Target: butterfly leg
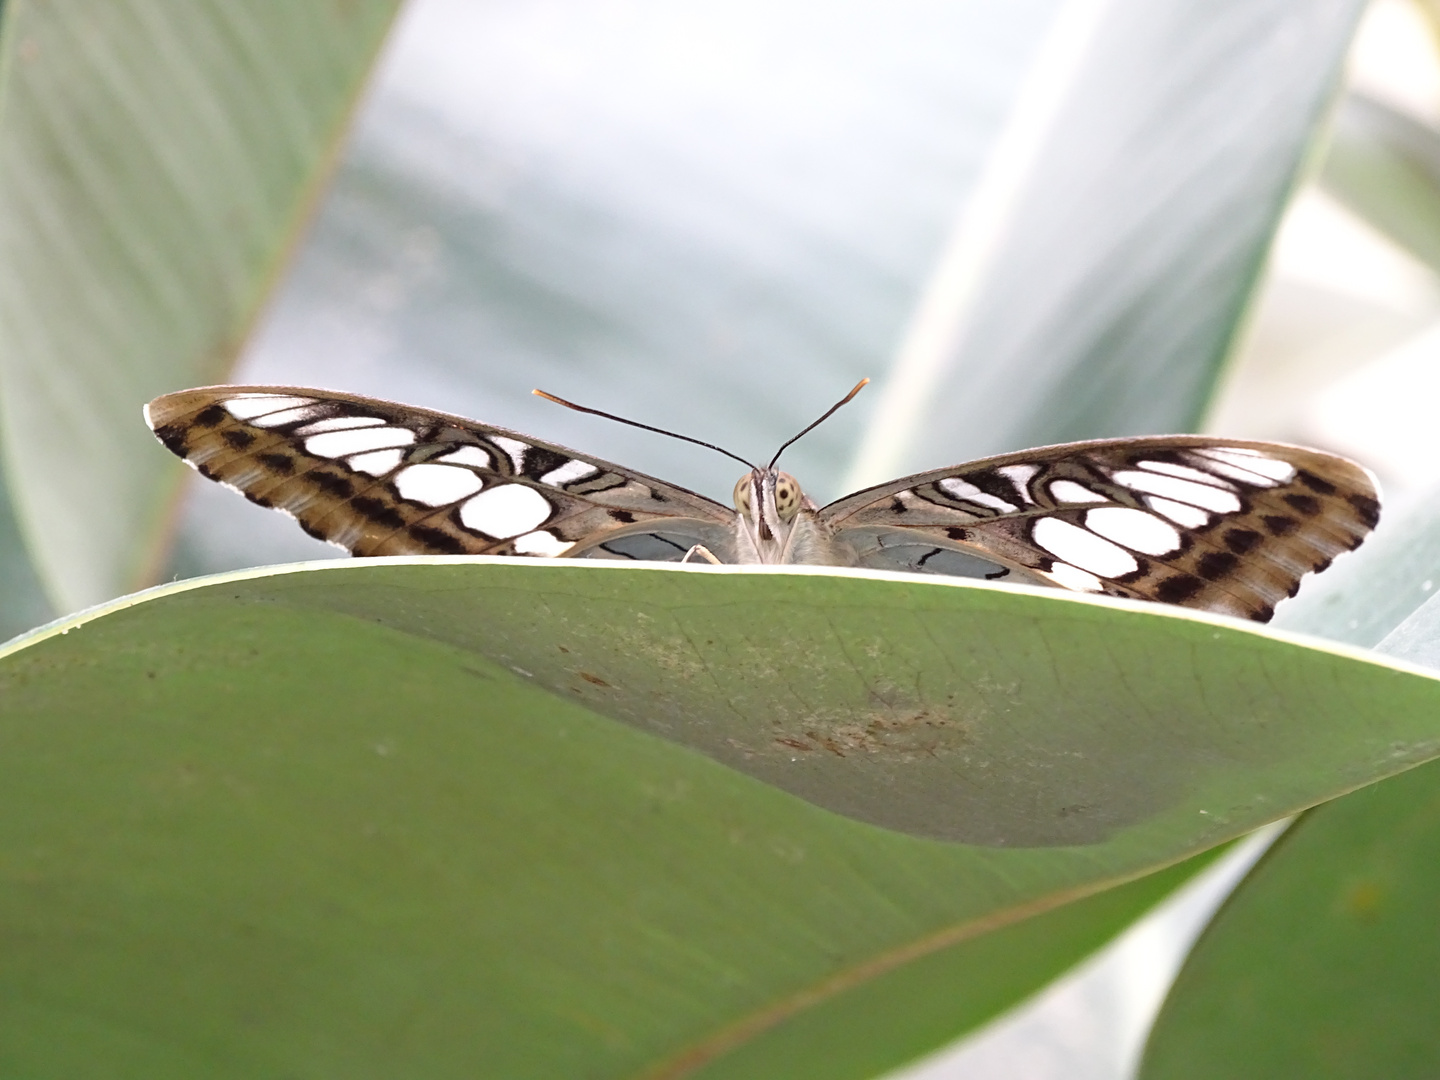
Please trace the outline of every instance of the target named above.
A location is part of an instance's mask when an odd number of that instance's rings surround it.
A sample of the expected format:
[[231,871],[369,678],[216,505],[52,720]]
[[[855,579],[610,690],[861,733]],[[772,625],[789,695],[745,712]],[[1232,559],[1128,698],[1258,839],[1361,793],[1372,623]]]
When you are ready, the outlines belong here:
[[717,558],[703,545],[696,544],[689,549],[680,561],[684,563],[703,560],[713,565],[722,565],[721,561]]

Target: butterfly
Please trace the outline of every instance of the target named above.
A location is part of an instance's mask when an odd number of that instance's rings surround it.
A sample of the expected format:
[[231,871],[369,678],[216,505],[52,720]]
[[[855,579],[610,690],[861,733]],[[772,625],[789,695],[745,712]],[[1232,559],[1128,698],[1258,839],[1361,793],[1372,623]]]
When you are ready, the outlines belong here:
[[669,482],[529,436],[451,415],[355,395],[284,386],[214,386],[165,394],[145,406],[145,418],[161,443],[205,476],[238,490],[254,503],[289,513],[308,534],[363,556],[475,554],[513,556],[847,566],[983,578],[1164,602],[1266,622],[1280,600],[1295,594],[1303,574],[1324,569],[1336,555],[1358,546],[1379,520],[1375,480],[1362,466],[1332,454],[1283,444],[1186,435],[1105,439],[1031,449],[899,478],[818,507],[789,473],[748,463],[729,507]]

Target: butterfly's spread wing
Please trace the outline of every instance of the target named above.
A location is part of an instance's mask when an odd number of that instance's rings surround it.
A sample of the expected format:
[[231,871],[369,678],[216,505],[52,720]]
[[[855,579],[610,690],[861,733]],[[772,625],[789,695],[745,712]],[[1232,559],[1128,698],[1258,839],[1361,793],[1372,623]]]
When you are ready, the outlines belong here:
[[1189,436],[1092,441],[1030,450],[913,476],[851,495],[821,510],[821,519],[857,552],[861,566],[976,575],[988,562],[992,577],[1052,584],[1078,590],[1178,604],[1265,621],[1278,601],[1294,594],[1304,573],[1324,569],[1336,554],[1356,548],[1378,521],[1379,506],[1372,476],[1359,465],[1331,454],[1286,445]]
[[292,514],[308,533],[361,555],[474,554],[678,560],[696,542],[721,551],[732,541],[733,511],[692,492],[552,444],[457,417],[368,398],[303,388],[216,386],[160,396],[146,407],[146,419],[162,443],[207,477],[233,487],[255,503]]

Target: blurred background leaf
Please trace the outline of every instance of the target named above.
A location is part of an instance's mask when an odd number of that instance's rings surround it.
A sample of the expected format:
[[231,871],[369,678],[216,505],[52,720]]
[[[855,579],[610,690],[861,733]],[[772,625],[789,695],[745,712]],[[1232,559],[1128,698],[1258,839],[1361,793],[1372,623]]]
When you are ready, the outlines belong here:
[[1403,1080],[1433,1077],[1440,1066],[1440,1043],[1433,1017],[1440,994],[1440,938],[1435,931],[1435,910],[1440,897],[1440,772],[1433,763],[1308,812],[1289,830],[1235,892],[1197,944],[1159,1018],[1146,1055],[1143,1080],[1225,1076],[1242,1080],[1299,1076],[1327,1080],[1381,1076]]
[[2,470],[0,473],[0,641],[47,621],[54,613],[32,564],[17,522],[14,517]]
[[1344,97],[1332,122],[1331,137],[1319,179],[1321,186],[1401,246],[1433,268],[1440,267],[1440,131],[1386,103],[1356,91]]
[[906,341],[852,480],[856,485],[1010,449],[1102,436],[1193,430],[1208,403],[1281,215],[1339,78],[1340,66],[1363,2],[1238,1],[1203,5],[1126,0],[1066,5],[1008,131],[970,205]]
[[[238,372],[241,379],[338,387],[455,411],[571,445],[725,498],[735,482],[735,464],[705,451],[558,409],[529,396],[532,386],[717,442],[750,457],[767,456],[864,375],[880,377],[956,211],[974,182],[1057,7],[1056,1],[906,0],[882,6],[749,1],[727,4],[542,0],[521,6],[460,0],[417,0],[402,17],[318,222]],[[227,568],[333,551],[217,490],[198,489],[184,521],[181,573]],[[787,462],[822,502],[838,496],[873,390],[788,452]]]
[[178,471],[161,457],[138,415],[145,400],[179,385],[223,381],[323,181],[356,96],[398,0],[320,0],[252,5],[131,0],[97,5],[70,0],[11,0],[3,8],[0,110],[0,427],[9,492],[38,574],[59,610],[71,610],[132,589],[157,570],[163,513],[174,496]]

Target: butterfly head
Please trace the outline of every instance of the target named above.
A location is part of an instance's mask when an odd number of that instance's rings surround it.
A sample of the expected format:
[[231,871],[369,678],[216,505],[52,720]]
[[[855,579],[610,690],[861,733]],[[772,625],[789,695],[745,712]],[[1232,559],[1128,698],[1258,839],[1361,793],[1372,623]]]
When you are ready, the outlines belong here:
[[734,503],[744,529],[765,561],[773,561],[764,558],[765,553],[783,551],[798,515],[803,508],[814,509],[794,477],[773,467],[762,469],[757,468],[741,477],[734,488]]

